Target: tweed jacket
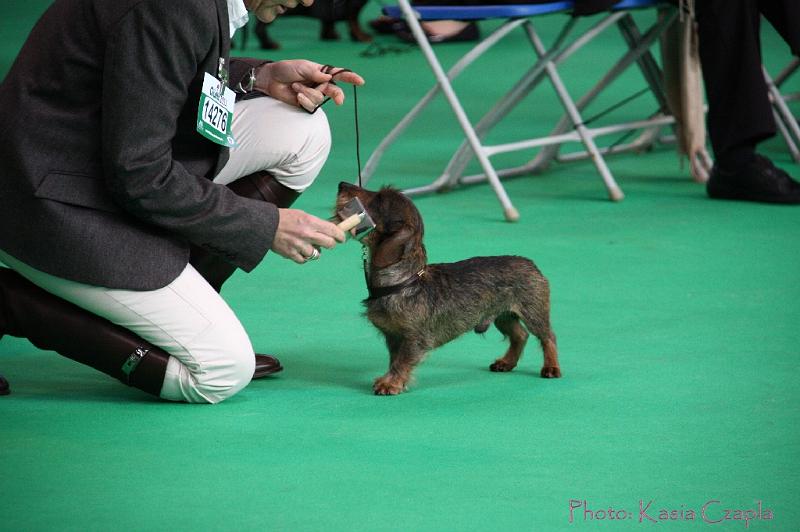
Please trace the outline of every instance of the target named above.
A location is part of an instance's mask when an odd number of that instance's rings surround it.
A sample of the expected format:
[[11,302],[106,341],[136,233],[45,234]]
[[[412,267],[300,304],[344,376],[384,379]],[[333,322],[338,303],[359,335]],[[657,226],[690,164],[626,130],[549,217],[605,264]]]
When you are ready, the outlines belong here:
[[197,111],[205,72],[217,76],[221,57],[231,72],[231,86],[240,80],[249,65],[228,64],[230,41],[226,0],[55,0],[33,29],[0,88],[0,249],[39,270],[77,282],[114,288],[153,290],[164,286],[176,278],[188,263],[190,245],[196,245],[218,254],[247,272],[257,265],[271,245],[278,222],[278,208],[264,202],[246,199],[211,181],[227,160],[227,151],[196,133]]

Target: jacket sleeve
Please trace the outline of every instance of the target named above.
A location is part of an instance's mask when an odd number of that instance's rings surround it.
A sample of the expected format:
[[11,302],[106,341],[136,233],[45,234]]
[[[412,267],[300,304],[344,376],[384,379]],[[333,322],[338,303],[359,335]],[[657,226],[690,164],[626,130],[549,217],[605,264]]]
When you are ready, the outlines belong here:
[[273,61],[261,59],[238,57],[232,57],[230,63],[229,80],[228,87],[237,92],[236,97],[237,101],[246,100],[265,96],[267,95],[255,89],[244,92],[239,91],[240,83],[243,88],[247,83],[251,69],[256,69],[265,64],[270,63]]
[[[224,257],[230,262],[247,271],[256,266],[270,247],[278,224],[278,210],[274,205],[237,196],[226,187],[190,173],[172,156],[172,142],[176,135],[178,118],[185,106],[198,106],[200,94],[189,90],[202,63],[219,55],[219,25],[215,2],[211,0],[184,0],[177,2],[144,0],[133,7],[110,32],[105,53],[102,111],[103,159],[106,184],[115,202],[135,217]],[[209,151],[217,147],[209,142]]]
[[230,75],[229,84],[228,84],[231,89],[236,89],[239,83],[246,84],[250,69],[256,69],[265,64],[270,63],[273,61],[261,59],[238,57],[231,57],[229,75]]

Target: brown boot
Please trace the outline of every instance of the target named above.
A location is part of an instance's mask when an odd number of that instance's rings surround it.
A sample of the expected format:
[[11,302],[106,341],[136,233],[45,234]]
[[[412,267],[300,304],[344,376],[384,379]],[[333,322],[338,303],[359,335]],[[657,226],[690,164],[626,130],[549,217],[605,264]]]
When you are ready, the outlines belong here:
[[[127,384],[156,396],[160,395],[169,357],[167,353],[124,328],[53,295],[32,283],[11,269],[0,267],[0,333],[28,339],[33,345],[41,349],[55,351],[64,356],[103,372]],[[5,388],[7,394],[9,389],[6,381]]]
[[[289,208],[301,194],[281,184],[268,172],[262,171],[242,177],[226,185],[237,194],[247,198],[265,201],[273,204],[280,208]],[[209,283],[219,293],[222,286],[237,268],[218,256],[198,247],[193,247],[191,252],[190,263]],[[283,369],[278,359],[270,355],[256,354],[256,364],[253,379],[261,378],[278,372]]]

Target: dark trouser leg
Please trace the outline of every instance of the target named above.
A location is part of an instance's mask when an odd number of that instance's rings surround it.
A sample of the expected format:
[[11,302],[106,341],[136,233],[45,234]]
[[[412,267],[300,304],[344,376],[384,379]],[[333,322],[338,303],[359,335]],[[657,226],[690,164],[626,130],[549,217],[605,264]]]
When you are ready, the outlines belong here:
[[763,74],[760,44],[760,13],[758,0],[701,0],[696,3],[699,38],[699,48],[709,108],[708,117],[708,131],[716,159],[723,168],[740,166],[751,159],[756,143],[775,134],[775,124]]
[[793,56],[800,56],[800,3],[795,0],[760,0],[759,5],[761,12],[782,37],[789,47]]
[[269,36],[267,28],[267,24],[257,20],[255,31],[255,33],[259,42],[261,49],[267,50],[268,49],[272,50],[280,48],[280,44]]
[[0,333],[28,339],[33,345],[41,349],[55,351],[64,356],[103,372],[127,384],[156,396],[160,395],[169,358],[167,353],[124,328],[53,295],[30,282],[14,271],[7,268],[0,268]]
[[[244,197],[265,201],[273,204],[280,208],[289,208],[301,194],[281,184],[269,172],[258,172],[240,178],[226,185],[237,194]],[[218,256],[199,248],[192,248],[190,263],[209,283],[218,293],[221,289],[222,285],[234,272],[236,268]],[[264,377],[277,372],[283,369],[278,359],[270,355],[256,354],[256,367],[253,379]]]
[[795,0],[700,0],[695,4],[699,31],[699,49],[709,108],[708,119],[708,131],[716,160],[706,187],[709,196],[718,199],[793,204],[800,204],[800,184],[766,158],[756,153],[757,143],[776,134],[776,126],[763,72],[760,36],[760,18],[763,11],[795,52],[800,48],[800,7]]

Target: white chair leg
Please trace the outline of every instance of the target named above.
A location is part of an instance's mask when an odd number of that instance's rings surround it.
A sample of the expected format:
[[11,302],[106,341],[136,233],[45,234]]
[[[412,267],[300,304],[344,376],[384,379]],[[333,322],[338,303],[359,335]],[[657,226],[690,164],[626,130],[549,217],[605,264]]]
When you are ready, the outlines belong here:
[[438,82],[474,152],[487,176],[490,183],[503,208],[506,220],[512,222],[517,221],[519,216],[486,154],[483,150],[480,142],[443,69],[431,47],[423,30],[408,0],[398,0],[398,3],[419,46],[431,67]]

